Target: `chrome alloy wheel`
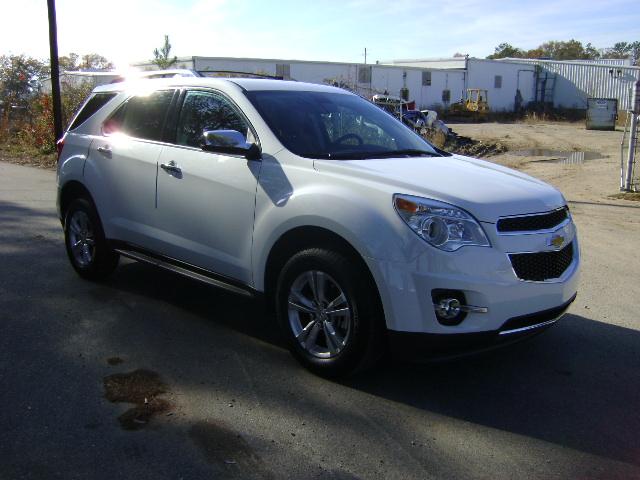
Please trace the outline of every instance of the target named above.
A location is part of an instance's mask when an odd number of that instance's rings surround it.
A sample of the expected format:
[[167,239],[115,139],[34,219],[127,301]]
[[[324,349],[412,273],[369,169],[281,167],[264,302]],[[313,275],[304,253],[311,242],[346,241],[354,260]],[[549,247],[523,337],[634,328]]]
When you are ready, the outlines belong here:
[[95,252],[95,238],[92,225],[88,215],[83,210],[77,210],[73,212],[69,222],[69,245],[74,259],[79,266],[86,267],[90,265],[94,258]]
[[352,312],[344,292],[337,282],[327,274],[321,271],[306,271],[299,275],[291,286],[288,298],[288,315],[290,326],[295,337],[303,349],[310,354],[318,358],[332,358],[338,355],[344,348],[349,340],[352,329]]

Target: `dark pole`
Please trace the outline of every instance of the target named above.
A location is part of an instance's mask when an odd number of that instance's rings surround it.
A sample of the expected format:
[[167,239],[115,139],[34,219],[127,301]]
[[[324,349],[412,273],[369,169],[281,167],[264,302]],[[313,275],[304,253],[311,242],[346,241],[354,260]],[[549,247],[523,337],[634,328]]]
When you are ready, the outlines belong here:
[[51,77],[53,108],[55,141],[57,141],[62,138],[63,133],[60,89],[59,74],[59,63],[58,54],[55,0],[47,0],[48,9],[49,27],[50,55]]

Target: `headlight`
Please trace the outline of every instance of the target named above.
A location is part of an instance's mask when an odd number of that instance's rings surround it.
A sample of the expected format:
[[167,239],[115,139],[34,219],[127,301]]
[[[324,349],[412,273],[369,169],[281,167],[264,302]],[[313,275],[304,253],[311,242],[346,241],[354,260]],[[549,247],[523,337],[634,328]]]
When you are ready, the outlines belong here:
[[454,251],[466,245],[490,247],[490,244],[481,226],[469,213],[452,205],[433,200],[406,195],[396,194],[393,199],[395,208],[400,216],[414,232],[434,247],[447,251]]

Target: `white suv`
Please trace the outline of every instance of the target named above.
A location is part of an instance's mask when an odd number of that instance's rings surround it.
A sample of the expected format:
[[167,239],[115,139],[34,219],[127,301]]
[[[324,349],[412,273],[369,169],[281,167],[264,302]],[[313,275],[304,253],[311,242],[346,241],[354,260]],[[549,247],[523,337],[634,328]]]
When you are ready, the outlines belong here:
[[575,227],[563,196],[556,189],[536,179],[492,163],[442,152],[372,103],[340,89],[313,84],[259,79],[174,78],[120,83],[96,88],[64,135],[58,167],[58,207],[71,263],[80,276],[97,281],[114,271],[120,254],[249,296],[267,295],[293,354],[309,369],[324,375],[343,375],[371,366],[386,350],[428,357],[466,353],[509,342],[540,331],[560,318],[577,294],[579,250]]

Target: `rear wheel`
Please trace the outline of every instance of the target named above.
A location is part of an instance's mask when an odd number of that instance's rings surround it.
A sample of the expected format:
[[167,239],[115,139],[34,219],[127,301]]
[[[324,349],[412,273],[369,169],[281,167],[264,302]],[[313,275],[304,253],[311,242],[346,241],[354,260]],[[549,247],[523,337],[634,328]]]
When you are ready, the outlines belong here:
[[102,280],[111,274],[117,266],[119,258],[118,254],[110,248],[106,241],[100,220],[93,204],[88,199],[80,198],[70,203],[65,216],[65,242],[67,254],[73,267],[81,277],[91,280]]
[[294,356],[306,367],[318,374],[331,377],[344,376],[371,367],[383,352],[383,321],[377,293],[369,276],[351,260],[337,252],[314,248],[303,251],[293,256],[285,265],[280,274],[276,295],[278,320]]

